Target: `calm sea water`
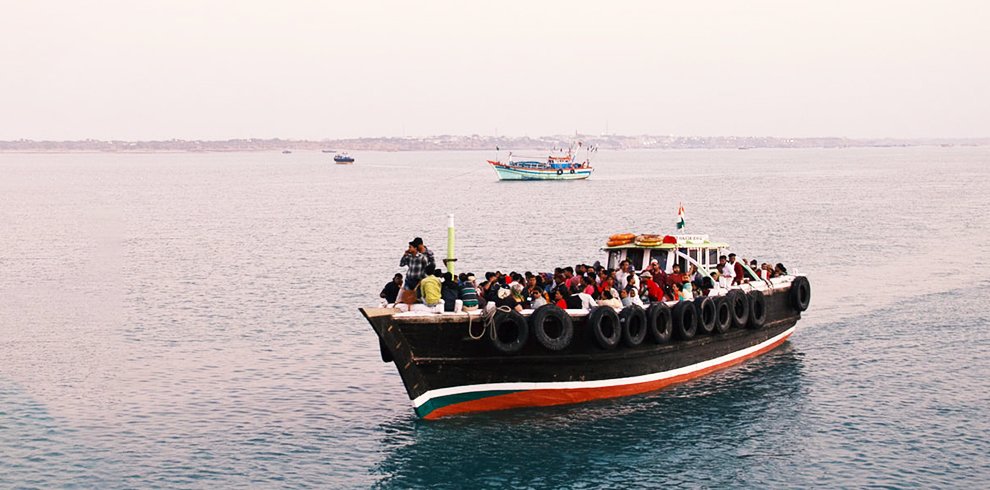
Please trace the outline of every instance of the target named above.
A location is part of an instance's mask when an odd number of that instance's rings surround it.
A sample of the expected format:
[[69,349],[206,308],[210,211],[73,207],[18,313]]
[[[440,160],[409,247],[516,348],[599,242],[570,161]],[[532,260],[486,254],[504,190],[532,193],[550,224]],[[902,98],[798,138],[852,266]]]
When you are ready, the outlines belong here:
[[[896,148],[888,149],[600,152],[595,177],[585,182],[499,183],[483,164],[487,152],[357,153],[355,166],[334,166],[327,154],[0,154],[0,487],[443,487],[652,487],[672,485],[719,487],[859,486],[982,487],[990,486],[990,299],[990,148]],[[416,420],[394,366],[380,362],[376,338],[356,308],[376,303],[377,292],[395,271],[405,244],[415,235],[443,254],[447,212],[457,216],[459,271],[540,270],[602,258],[598,248],[613,232],[670,232],[679,201],[686,206],[688,229],[729,243],[743,257],[781,263],[812,277],[813,302],[791,341],[769,355],[715,375],[644,396],[572,406],[483,414],[429,422]]]

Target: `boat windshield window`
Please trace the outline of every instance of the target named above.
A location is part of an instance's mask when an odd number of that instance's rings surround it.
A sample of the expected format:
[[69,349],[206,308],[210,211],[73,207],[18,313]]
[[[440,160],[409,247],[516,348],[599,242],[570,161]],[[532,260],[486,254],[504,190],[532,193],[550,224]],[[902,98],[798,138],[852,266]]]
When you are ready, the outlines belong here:
[[627,252],[626,259],[630,261],[630,264],[634,266],[638,270],[643,270],[643,254],[644,250],[640,249],[628,249]]
[[662,270],[666,270],[668,252],[665,250],[655,250],[650,250],[650,260],[657,260],[661,269]]
[[618,263],[619,251],[610,251],[608,254],[607,268],[612,269],[617,269]]
[[708,252],[708,265],[713,265],[718,263],[718,250],[716,249],[710,249]]

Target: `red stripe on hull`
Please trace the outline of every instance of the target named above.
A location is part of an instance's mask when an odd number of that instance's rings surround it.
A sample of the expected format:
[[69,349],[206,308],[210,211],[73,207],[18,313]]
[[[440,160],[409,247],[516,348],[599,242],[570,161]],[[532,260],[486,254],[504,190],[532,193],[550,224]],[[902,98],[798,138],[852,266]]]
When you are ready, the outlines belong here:
[[594,400],[634,395],[657,390],[673,384],[684,382],[739,363],[770,351],[782,344],[789,338],[790,333],[776,342],[744,356],[738,358],[685,374],[659,380],[640,383],[607,387],[562,389],[544,389],[530,390],[488,397],[445,406],[432,411],[422,418],[430,420],[452,415],[474,412],[501,410],[514,408],[548,406],[578,403]]

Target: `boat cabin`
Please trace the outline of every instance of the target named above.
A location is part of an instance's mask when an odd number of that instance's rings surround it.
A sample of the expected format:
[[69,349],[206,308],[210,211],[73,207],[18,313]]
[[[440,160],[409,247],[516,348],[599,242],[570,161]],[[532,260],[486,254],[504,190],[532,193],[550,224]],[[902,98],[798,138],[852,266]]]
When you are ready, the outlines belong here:
[[681,271],[687,271],[689,264],[694,263],[706,276],[717,267],[719,255],[726,254],[727,244],[710,241],[708,235],[669,235],[663,238],[663,243],[653,244],[637,244],[638,240],[626,244],[614,246],[606,246],[601,249],[608,253],[607,268],[616,269],[622,260],[629,260],[631,264],[638,272],[647,268],[652,260],[657,260],[661,269],[668,273],[672,272],[672,268],[675,263],[680,265]]

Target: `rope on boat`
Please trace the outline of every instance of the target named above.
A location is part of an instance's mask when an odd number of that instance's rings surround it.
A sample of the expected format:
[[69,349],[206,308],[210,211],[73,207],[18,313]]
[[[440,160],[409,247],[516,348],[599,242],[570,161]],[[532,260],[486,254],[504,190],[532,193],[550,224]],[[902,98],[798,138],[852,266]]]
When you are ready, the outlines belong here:
[[488,303],[481,313],[483,327],[479,335],[475,336],[472,331],[472,322],[473,318],[470,314],[468,317],[468,335],[473,340],[479,340],[484,337],[486,331],[490,333],[492,339],[496,339],[495,316],[498,311],[509,313],[513,310],[506,306],[495,307],[493,303]]

